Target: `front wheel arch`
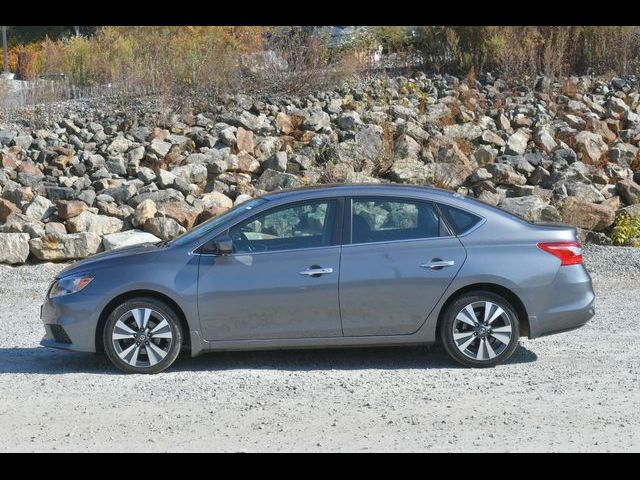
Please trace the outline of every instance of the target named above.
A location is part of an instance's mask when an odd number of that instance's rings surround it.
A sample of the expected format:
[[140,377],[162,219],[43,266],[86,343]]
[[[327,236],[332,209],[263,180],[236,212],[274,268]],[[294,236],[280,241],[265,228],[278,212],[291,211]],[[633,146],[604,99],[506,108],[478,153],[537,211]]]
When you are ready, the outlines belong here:
[[156,291],[148,290],[133,290],[119,295],[113,298],[103,309],[100,315],[96,329],[95,336],[95,347],[97,353],[104,353],[103,332],[107,319],[113,310],[123,303],[137,297],[144,297],[156,299],[167,304],[176,314],[179,318],[183,334],[183,343],[182,348],[190,350],[191,346],[190,341],[190,330],[188,322],[183,311],[177,303],[168,296]]

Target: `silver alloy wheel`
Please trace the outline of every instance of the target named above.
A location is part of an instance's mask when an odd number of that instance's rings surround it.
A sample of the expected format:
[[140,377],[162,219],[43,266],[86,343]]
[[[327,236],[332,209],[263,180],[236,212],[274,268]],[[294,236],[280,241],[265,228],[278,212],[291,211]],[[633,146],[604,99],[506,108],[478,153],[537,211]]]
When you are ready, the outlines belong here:
[[453,338],[457,347],[465,356],[474,360],[491,360],[501,354],[508,346],[512,338],[512,322],[509,315],[498,305],[489,301],[478,301],[465,306],[457,315],[453,324]]
[[116,354],[125,362],[134,367],[144,368],[153,366],[160,362],[170,351],[173,341],[173,333],[170,325],[164,316],[152,308],[135,308],[122,315],[115,324],[112,334],[112,341]]

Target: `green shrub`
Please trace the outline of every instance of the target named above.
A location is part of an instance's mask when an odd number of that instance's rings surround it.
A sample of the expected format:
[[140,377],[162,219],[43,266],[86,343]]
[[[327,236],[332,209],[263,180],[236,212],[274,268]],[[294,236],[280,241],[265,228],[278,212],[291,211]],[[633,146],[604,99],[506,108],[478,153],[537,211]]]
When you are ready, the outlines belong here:
[[640,246],[640,217],[635,217],[623,210],[617,216],[614,225],[612,236],[613,243],[616,245]]

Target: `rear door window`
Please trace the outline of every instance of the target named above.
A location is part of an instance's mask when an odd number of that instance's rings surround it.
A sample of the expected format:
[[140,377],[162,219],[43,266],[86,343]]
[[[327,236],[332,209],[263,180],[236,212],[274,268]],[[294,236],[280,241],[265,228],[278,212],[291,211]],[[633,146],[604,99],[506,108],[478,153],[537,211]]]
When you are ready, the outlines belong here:
[[431,238],[448,235],[435,206],[431,202],[409,199],[402,199],[383,197],[354,197],[352,201],[351,236],[353,244]]

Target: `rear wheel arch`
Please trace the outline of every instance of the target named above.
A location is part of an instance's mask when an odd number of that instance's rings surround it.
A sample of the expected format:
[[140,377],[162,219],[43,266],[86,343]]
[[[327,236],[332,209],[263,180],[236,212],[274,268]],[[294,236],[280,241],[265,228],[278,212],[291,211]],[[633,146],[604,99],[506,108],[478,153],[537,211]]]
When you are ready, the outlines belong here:
[[528,315],[525,307],[521,299],[511,290],[501,285],[493,283],[478,283],[465,286],[459,289],[450,295],[442,306],[439,313],[436,329],[436,338],[438,338],[441,323],[444,315],[447,310],[448,306],[461,296],[473,292],[480,292],[484,291],[493,293],[502,297],[510,303],[515,310],[518,317],[519,329],[519,333],[520,337],[528,337],[530,332]]
[[165,303],[177,316],[180,321],[183,333],[183,348],[190,349],[190,330],[188,322],[182,308],[172,299],[168,296],[159,292],[151,290],[135,290],[123,293],[113,298],[103,309],[99,318],[95,333],[95,340],[96,352],[100,353],[104,353],[103,336],[103,331],[107,320],[112,311],[123,303],[134,298],[151,298]]

